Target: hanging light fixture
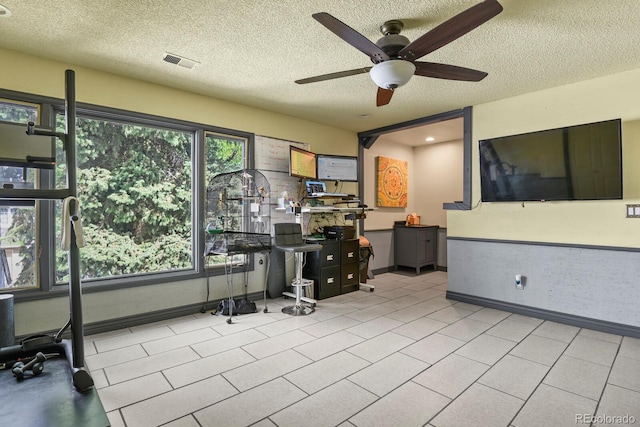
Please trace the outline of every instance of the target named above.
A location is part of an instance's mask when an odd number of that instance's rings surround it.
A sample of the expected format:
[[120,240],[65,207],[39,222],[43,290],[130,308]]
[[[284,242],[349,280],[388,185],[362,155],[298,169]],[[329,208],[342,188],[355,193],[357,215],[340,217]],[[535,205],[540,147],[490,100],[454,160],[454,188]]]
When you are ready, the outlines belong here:
[[0,18],[5,17],[10,17],[12,14],[10,10],[6,7],[0,4]]
[[398,59],[394,59],[378,63],[373,66],[369,72],[372,79],[378,87],[385,89],[392,90],[402,86],[407,83],[414,74],[416,68],[413,63],[405,60]]

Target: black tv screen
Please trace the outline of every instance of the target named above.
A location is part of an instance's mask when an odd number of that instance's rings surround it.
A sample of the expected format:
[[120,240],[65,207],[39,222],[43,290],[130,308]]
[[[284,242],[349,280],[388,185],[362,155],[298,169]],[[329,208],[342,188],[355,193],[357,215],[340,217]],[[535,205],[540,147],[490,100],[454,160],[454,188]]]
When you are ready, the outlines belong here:
[[622,174],[621,119],[606,121],[489,139],[479,141],[482,201],[490,202],[511,201],[594,200],[622,199]]

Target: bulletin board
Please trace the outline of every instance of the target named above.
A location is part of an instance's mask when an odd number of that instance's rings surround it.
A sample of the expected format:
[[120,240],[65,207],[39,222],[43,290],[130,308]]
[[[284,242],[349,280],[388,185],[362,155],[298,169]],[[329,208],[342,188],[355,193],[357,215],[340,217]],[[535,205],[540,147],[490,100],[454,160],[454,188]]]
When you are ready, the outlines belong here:
[[255,169],[260,170],[269,182],[271,193],[271,200],[273,204],[271,211],[271,219],[272,223],[281,222],[295,222],[295,216],[286,214],[275,210],[277,206],[277,199],[281,196],[283,192],[286,192],[289,198],[299,201],[303,195],[302,190],[304,188],[301,184],[299,178],[289,176],[289,146],[292,145],[310,151],[310,145],[293,141],[289,141],[260,135],[255,135]]

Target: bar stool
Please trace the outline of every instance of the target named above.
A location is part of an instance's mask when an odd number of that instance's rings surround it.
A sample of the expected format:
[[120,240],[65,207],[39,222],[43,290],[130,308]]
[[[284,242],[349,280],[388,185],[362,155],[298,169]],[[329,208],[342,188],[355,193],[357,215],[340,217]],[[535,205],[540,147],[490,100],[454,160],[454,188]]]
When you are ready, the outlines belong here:
[[[292,281],[291,285],[295,291],[295,304],[282,309],[283,313],[295,316],[307,315],[314,312],[316,302],[313,298],[302,297],[302,287],[308,288],[313,284],[313,280],[303,279],[302,274],[305,252],[318,251],[322,249],[322,245],[305,243],[302,236],[301,225],[297,223],[277,223],[273,225],[273,249],[287,253],[294,253],[295,259],[295,277]],[[312,306],[302,304],[303,300],[312,304]]]

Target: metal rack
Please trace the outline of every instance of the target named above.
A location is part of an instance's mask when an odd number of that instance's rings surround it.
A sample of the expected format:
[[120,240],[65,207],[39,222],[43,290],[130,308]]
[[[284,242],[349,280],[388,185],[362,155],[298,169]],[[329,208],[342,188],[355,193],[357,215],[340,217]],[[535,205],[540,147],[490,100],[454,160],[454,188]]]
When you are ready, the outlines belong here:
[[[60,351],[69,360],[73,373],[73,381],[76,388],[83,390],[93,386],[93,381],[89,374],[84,369],[84,336],[82,311],[79,249],[76,242],[75,228],[71,227],[70,247],[68,252],[69,280],[70,318],[66,325],[62,327],[55,337],[43,336],[34,337],[31,341],[25,342],[20,345],[0,349],[0,358],[15,356],[25,352],[30,352],[41,349],[48,349]],[[65,132],[56,132],[51,129],[36,128],[33,123],[29,123],[26,130],[27,134],[37,136],[58,137],[63,143],[66,157],[67,171],[67,189],[26,189],[0,188],[0,199],[19,202],[29,200],[60,200],[77,196],[76,155],[76,113],[75,74],[73,70],[65,70]],[[69,326],[71,330],[71,341],[61,339],[62,335]],[[76,209],[75,203],[70,201],[70,211],[73,216]],[[34,166],[32,162],[24,167]]]
[[[269,183],[262,173],[254,169],[243,169],[236,171],[217,175],[211,179],[207,187],[205,222],[205,258],[216,256],[224,257],[228,296],[229,317],[226,323],[231,323],[235,304],[233,297],[233,267],[243,265],[245,296],[248,283],[248,255],[254,253],[265,253],[271,251],[271,232],[270,227],[271,193]],[[266,276],[265,278],[264,297],[265,305],[264,312],[268,312],[266,304]],[[266,256],[267,277],[270,257]],[[207,295],[209,290],[209,277],[207,273]]]

